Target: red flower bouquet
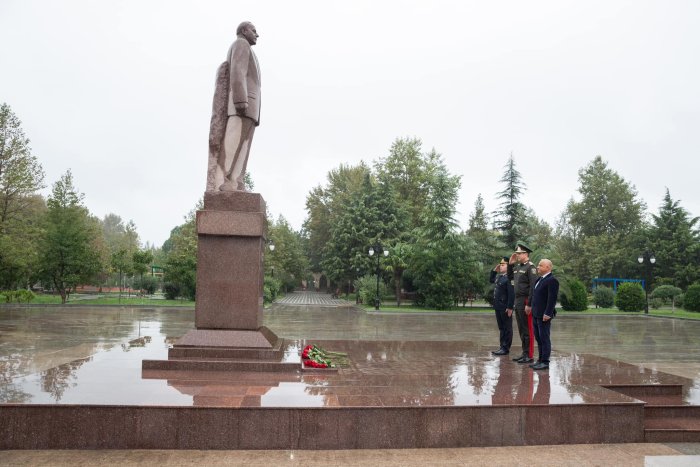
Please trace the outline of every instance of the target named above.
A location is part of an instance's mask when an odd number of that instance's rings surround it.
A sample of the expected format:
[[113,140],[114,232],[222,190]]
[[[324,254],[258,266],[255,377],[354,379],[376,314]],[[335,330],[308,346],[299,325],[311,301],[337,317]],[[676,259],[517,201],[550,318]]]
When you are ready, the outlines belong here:
[[302,362],[305,367],[318,368],[335,368],[339,366],[347,365],[347,354],[336,352],[329,352],[316,345],[307,345],[302,352]]

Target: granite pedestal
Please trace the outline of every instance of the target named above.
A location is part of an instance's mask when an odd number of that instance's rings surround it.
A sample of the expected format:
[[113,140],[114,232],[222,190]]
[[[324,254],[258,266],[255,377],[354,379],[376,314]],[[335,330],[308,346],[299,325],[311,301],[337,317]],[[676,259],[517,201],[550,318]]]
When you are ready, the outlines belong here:
[[294,371],[298,366],[290,362],[282,362],[281,342],[273,332],[262,326],[265,240],[266,226],[265,203],[260,194],[245,192],[212,192],[205,192],[203,210],[197,211],[196,224],[198,239],[195,318],[195,329],[188,332],[173,345],[167,361],[143,360],[143,370],[223,370]]

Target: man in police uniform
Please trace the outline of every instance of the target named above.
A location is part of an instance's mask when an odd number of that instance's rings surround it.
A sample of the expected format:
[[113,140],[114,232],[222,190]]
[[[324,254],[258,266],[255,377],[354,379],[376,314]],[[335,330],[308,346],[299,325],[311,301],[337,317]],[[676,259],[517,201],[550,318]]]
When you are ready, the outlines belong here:
[[531,311],[532,291],[538,277],[535,265],[529,259],[529,254],[533,251],[522,243],[518,243],[515,252],[510,257],[507,270],[508,272],[508,277],[512,282],[515,293],[515,312],[518,329],[522,345],[522,356],[512,359],[519,363],[533,363],[534,340],[533,337],[534,332]]
[[512,342],[512,317],[514,302],[514,291],[513,286],[507,275],[508,257],[503,257],[500,262],[490,274],[490,282],[495,284],[494,295],[494,306],[499,332],[499,336],[500,346],[498,350],[490,352],[496,356],[508,355]]

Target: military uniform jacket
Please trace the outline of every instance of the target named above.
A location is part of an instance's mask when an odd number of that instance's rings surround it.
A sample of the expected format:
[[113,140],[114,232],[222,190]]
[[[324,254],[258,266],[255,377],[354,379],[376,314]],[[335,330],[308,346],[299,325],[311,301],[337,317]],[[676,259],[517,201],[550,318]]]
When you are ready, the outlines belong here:
[[528,304],[532,303],[532,292],[535,284],[538,278],[536,268],[532,262],[528,260],[526,263],[515,265],[508,264],[508,276],[513,285],[515,293],[515,297],[528,297]]
[[495,283],[494,296],[494,309],[499,312],[514,308],[514,301],[515,297],[514,293],[514,289],[506,274],[499,274],[495,271],[491,271],[490,282]]

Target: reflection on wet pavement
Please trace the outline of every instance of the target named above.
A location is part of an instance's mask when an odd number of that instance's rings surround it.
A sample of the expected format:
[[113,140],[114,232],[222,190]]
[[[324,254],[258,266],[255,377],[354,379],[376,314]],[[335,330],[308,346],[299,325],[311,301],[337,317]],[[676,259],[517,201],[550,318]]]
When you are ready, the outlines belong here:
[[[298,307],[277,305],[265,312],[265,324],[286,341],[285,360],[297,359],[301,348],[309,342],[349,354],[351,365],[334,373],[271,374],[267,373],[141,372],[142,359],[167,359],[168,346],[193,326],[194,314],[191,309],[72,308],[0,308],[0,403],[114,404],[247,407],[438,406],[525,404],[637,403],[634,399],[601,386],[617,384],[681,384],[685,403],[700,404],[700,377],[697,370],[700,357],[700,322],[621,316],[567,316],[557,319],[553,331],[554,354],[549,372],[535,372],[508,359],[489,355],[497,338],[496,322],[491,314],[380,314],[360,312],[352,308]],[[666,368],[676,369],[673,376],[662,372]]]

